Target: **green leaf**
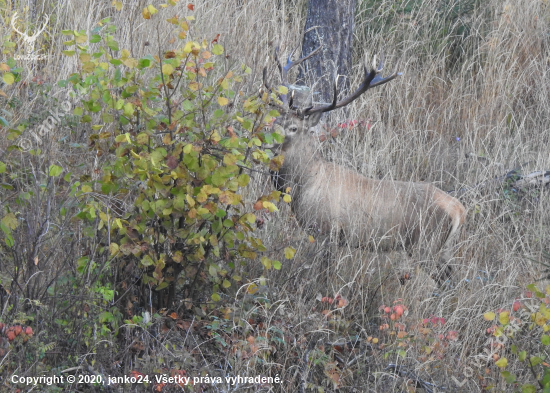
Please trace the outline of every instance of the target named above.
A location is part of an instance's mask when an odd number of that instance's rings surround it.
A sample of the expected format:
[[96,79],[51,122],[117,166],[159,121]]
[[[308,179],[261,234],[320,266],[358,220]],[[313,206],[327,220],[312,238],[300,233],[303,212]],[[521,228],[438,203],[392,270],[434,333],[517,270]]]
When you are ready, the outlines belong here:
[[536,393],[537,389],[534,385],[527,384],[522,386],[522,393]]
[[0,161],[0,174],[5,172],[6,171],[6,167],[5,163],[4,163]]
[[218,293],[213,293],[211,297],[214,302],[216,302],[220,301],[221,298],[220,297]]
[[518,357],[519,361],[523,362],[526,358],[527,353],[525,352],[527,351],[521,351],[520,353],[519,351]]
[[515,382],[516,378],[514,375],[507,371],[502,371],[501,374],[505,379],[507,383],[511,384]]
[[544,335],[541,337],[541,341],[543,345],[550,345],[550,336],[546,335]]
[[530,359],[530,363],[533,367],[541,363],[542,363],[543,360],[540,357],[536,356],[532,356]]
[[276,260],[272,261],[274,269],[279,270],[281,269],[282,265],[280,261]]
[[107,45],[110,49],[114,51],[118,51],[119,49],[118,43],[117,42],[113,40],[109,40],[108,42],[107,40]]
[[49,170],[49,176],[53,176],[54,177],[58,176],[62,173],[63,169],[62,167],[55,165],[50,165]]
[[158,285],[155,289],[157,291],[159,291],[168,287],[169,285],[169,283],[165,281],[164,281]]
[[151,266],[155,264],[149,255],[146,255],[142,258],[141,263],[144,267],[146,267]]
[[212,49],[212,53],[216,55],[221,55],[224,51],[223,45],[215,44]]
[[149,67],[151,62],[150,60],[146,58],[143,58],[138,61],[138,68],[140,68],[140,69]]

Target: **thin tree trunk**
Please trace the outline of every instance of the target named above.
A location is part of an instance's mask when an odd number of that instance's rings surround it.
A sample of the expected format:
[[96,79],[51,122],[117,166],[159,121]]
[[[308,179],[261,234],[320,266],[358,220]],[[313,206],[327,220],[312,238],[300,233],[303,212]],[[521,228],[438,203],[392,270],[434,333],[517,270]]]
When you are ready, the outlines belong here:
[[333,101],[333,85],[336,75],[339,75],[338,87],[339,95],[343,96],[349,93],[350,85],[349,79],[352,64],[351,53],[353,38],[354,19],[356,0],[309,0],[302,51],[302,57],[307,55],[320,46],[323,50],[308,60],[300,70],[297,83],[308,86],[315,92],[312,103],[327,103]]

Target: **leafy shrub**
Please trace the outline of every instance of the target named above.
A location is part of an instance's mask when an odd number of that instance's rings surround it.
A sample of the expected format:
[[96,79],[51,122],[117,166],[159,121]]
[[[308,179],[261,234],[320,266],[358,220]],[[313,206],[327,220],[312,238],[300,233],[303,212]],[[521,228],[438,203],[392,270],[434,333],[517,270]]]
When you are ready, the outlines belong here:
[[[76,118],[79,126],[87,129],[89,145],[96,158],[90,174],[80,169],[75,172],[53,162],[45,144],[36,146],[23,156],[34,164],[39,175],[22,182],[16,163],[0,164],[0,173],[18,179],[18,211],[5,204],[1,220],[2,250],[14,274],[2,282],[13,304],[4,318],[14,318],[20,305],[24,306],[24,322],[47,316],[50,329],[40,340],[63,342],[65,354],[93,350],[97,359],[112,362],[118,356],[111,340],[142,330],[163,326],[155,323],[166,314],[150,314],[165,307],[182,306],[183,311],[204,314],[216,309],[225,293],[236,292],[241,284],[249,282],[246,265],[258,260],[265,269],[281,269],[281,263],[260,254],[267,251],[260,238],[254,235],[257,210],[276,211],[281,192],[274,192],[251,199],[248,189],[251,170],[267,173],[266,165],[275,170],[281,161],[264,144],[282,143],[282,135],[264,131],[278,113],[267,108],[271,98],[267,92],[248,97],[239,88],[252,70],[244,65],[236,67],[226,64],[223,46],[216,41],[189,39],[194,16],[172,17],[166,20],[173,28],[174,50],[161,50],[156,54],[135,58],[115,40],[116,28],[106,17],[89,37],[84,31],[64,30],[66,38],[64,55],[78,58],[78,71],[57,84],[79,103],[66,114]],[[35,218],[37,236],[28,240],[21,218],[34,209],[48,209],[47,228],[40,212]],[[77,251],[64,250],[66,259],[51,268],[54,276],[44,280],[37,272],[44,265],[43,254],[55,265],[55,244]],[[61,296],[59,311],[49,310],[34,299]],[[53,120],[39,126],[40,136],[51,140],[53,127],[62,123],[52,115]],[[15,141],[27,131],[24,124],[9,130],[8,138]],[[55,235],[56,242],[44,244],[40,236],[52,223],[57,223],[48,235]],[[158,18],[156,9],[149,5],[141,13],[146,20]],[[77,356],[68,355],[62,363],[77,361]],[[295,250],[289,248],[285,253],[289,259]],[[35,206],[36,197],[47,203]],[[32,249],[41,257],[29,256]],[[135,351],[120,356],[135,356]],[[52,348],[40,343],[39,348]]]
[[501,374],[508,384],[515,388],[520,388],[522,392],[527,393],[541,391],[550,393],[550,361],[549,354],[546,348],[550,343],[550,307],[550,286],[547,286],[543,292],[536,285],[532,284],[527,287],[524,298],[514,301],[510,309],[500,309],[496,312],[488,312],[484,314],[485,320],[493,322],[492,326],[487,329],[487,333],[493,337],[496,344],[496,349],[492,355],[496,365],[501,368]]

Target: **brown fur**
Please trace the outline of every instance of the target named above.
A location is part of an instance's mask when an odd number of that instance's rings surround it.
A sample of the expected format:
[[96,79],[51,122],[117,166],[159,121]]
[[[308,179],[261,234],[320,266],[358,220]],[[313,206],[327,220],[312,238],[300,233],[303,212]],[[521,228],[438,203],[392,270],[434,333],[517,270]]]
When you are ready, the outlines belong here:
[[[417,245],[425,246],[431,254],[443,249],[444,253],[440,262],[446,265],[450,243],[456,236],[465,218],[465,208],[458,200],[428,183],[381,180],[368,178],[353,170],[325,160],[318,152],[318,143],[309,130],[318,123],[321,114],[315,114],[303,119],[289,112],[274,123],[282,129],[285,136],[280,152],[285,156],[276,181],[279,190],[291,187],[291,207],[301,226],[323,236],[332,235],[343,236],[347,244],[360,247],[368,246],[377,250],[391,250],[403,247],[410,250]],[[437,282],[451,272],[447,266],[445,272],[436,273]]]

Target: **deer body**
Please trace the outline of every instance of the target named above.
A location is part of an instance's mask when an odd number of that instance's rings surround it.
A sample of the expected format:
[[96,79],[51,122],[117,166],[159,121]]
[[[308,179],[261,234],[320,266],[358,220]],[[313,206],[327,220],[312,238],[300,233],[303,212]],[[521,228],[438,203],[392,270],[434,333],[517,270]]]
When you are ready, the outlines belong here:
[[285,140],[281,148],[281,152],[285,158],[277,177],[277,187],[283,190],[290,186],[292,199],[291,207],[301,226],[321,235],[336,235],[348,244],[361,247],[366,246],[379,250],[390,250],[400,248],[410,249],[423,240],[429,241],[435,251],[444,247],[446,242],[450,240],[464,221],[464,207],[458,200],[428,183],[422,183],[382,180],[368,178],[351,169],[325,160],[318,151],[319,145],[306,129],[293,135],[285,135]]
[[[280,147],[284,160],[278,172],[274,176],[275,185],[280,190],[291,189],[291,207],[301,226],[323,236],[334,236],[350,245],[362,247],[367,246],[377,250],[391,250],[403,247],[407,249],[420,248],[432,254],[444,250],[439,260],[442,265],[434,277],[439,283],[451,273],[447,263],[450,258],[450,246],[465,218],[465,208],[457,199],[428,183],[370,179],[354,170],[325,160],[318,151],[319,141],[311,136],[310,129],[317,125],[323,113],[346,106],[371,88],[385,84],[397,77],[398,72],[384,78],[379,75],[383,65],[383,59],[376,70],[375,66],[369,71],[365,64],[365,78],[355,92],[341,100],[337,100],[337,78],[334,84],[333,103],[302,109],[296,108],[293,94],[277,95],[283,104],[275,104],[283,115],[275,121],[274,126],[278,127],[284,136],[284,141]],[[277,49],[275,55],[284,85],[288,88],[288,71],[317,52],[319,48],[307,56],[295,61],[291,61],[292,53],[284,66],[277,60]],[[264,69],[264,85],[270,90],[267,80],[267,69]]]

